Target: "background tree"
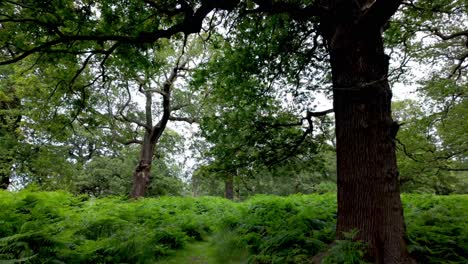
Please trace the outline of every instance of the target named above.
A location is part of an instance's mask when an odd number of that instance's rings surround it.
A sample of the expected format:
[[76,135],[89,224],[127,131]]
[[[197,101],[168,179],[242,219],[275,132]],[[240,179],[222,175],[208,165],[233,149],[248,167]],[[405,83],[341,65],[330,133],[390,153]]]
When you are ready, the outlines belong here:
[[[155,47],[145,52],[135,51],[131,54],[127,51],[110,56],[108,64],[112,65],[107,72],[107,80],[103,85],[111,90],[104,95],[107,105],[107,114],[116,120],[112,124],[115,128],[120,127],[120,133],[114,130],[115,134],[123,144],[139,144],[141,148],[139,160],[133,174],[133,187],[130,195],[135,198],[143,196],[150,183],[153,158],[158,152],[158,145],[169,121],[184,121],[190,123],[194,122],[193,107],[195,95],[185,88],[190,68],[195,66],[196,52],[200,51],[195,40],[189,42],[185,39],[178,42],[174,41],[159,41]],[[138,95],[143,102],[143,109],[139,109]]]
[[[76,58],[72,56],[65,56],[59,57],[53,56],[33,56],[11,67],[2,66],[2,71],[8,72],[0,82],[1,87],[7,90],[8,97],[15,98],[17,103],[15,108],[5,109],[5,115],[18,117],[15,122],[15,131],[10,130],[10,136],[15,135],[17,145],[10,145],[9,151],[15,153],[10,165],[9,176],[21,186],[32,182],[37,183],[49,189],[59,188],[70,189],[71,177],[75,172],[73,168],[77,162],[81,164],[91,157],[95,148],[95,141],[88,132],[96,127],[99,117],[95,116],[91,117],[91,113],[83,106],[83,102],[89,99],[86,96],[89,75],[84,72],[79,76],[69,75],[79,68]],[[56,84],[51,88],[47,83]],[[69,82],[74,78],[73,85]],[[48,184],[52,183],[53,187]]]
[[401,131],[398,136],[398,158],[400,170],[400,182],[402,186],[402,191],[407,192],[428,192],[440,194],[448,194],[454,192],[459,192],[466,188],[466,148],[466,129],[468,128],[459,122],[459,118],[466,115],[466,107],[459,105],[452,109],[447,114],[423,112],[424,106],[419,105],[416,101],[408,100],[403,101],[394,103],[395,115],[398,120],[402,123]]
[[[198,70],[192,83],[198,89],[203,89],[206,96],[203,101],[203,117],[200,122],[202,134],[212,146],[204,154],[208,162],[196,174],[198,184],[206,176],[208,181],[222,178],[225,186],[224,194],[226,198],[233,199],[235,193],[243,192],[244,196],[267,189],[264,185],[268,181],[282,177],[291,179],[297,176],[293,172],[319,170],[323,162],[319,152],[327,148],[322,133],[329,133],[327,124],[313,117],[318,116],[322,117],[332,110],[319,113],[307,111],[313,107],[306,104],[306,97],[311,95],[304,84],[291,85],[285,79],[289,77],[296,79],[305,72],[301,72],[303,64],[294,60],[304,54],[300,52],[291,55],[286,52],[273,53],[272,50],[278,50],[280,46],[289,44],[284,35],[290,33],[287,29],[289,25],[282,18],[264,19],[260,24],[255,18],[244,22],[240,29],[236,29],[227,36],[217,35],[211,38],[211,49],[215,50],[210,61],[203,68]],[[282,194],[297,192],[305,187],[296,185],[286,187]],[[243,29],[248,26],[254,25],[263,29],[247,34]],[[281,188],[270,183],[270,193]],[[279,95],[294,94],[289,100]],[[322,129],[313,133],[314,126]],[[286,168],[290,168],[290,172],[285,174]],[[280,65],[291,65],[284,68]],[[270,38],[282,40],[278,42]],[[252,57],[259,59],[252,61]],[[284,87],[277,85],[283,83]],[[295,167],[301,169],[291,170]]]
[[[466,128],[458,121],[466,117],[466,106],[468,51],[468,33],[466,26],[468,7],[467,3],[463,1],[405,1],[395,20],[390,23],[390,27],[385,36],[389,46],[398,51],[396,57],[403,66],[395,70],[406,73],[401,79],[407,84],[417,88],[418,101],[407,101],[396,104],[396,117],[404,123],[399,145],[403,187],[405,191],[416,191],[422,187],[431,192],[444,193],[455,191],[455,181],[464,186],[460,182],[467,168],[466,159],[467,147]],[[411,174],[417,171],[420,177],[412,177]],[[420,70],[425,71],[422,77]]]
[[[99,197],[111,195],[121,195],[125,196],[131,193],[132,185],[132,176],[135,168],[138,162],[137,158],[141,150],[137,144],[121,149],[117,155],[109,156],[99,156],[95,157],[84,165],[83,169],[74,178],[75,183],[73,193],[88,194],[95,197]],[[177,162],[173,157],[175,148],[173,144],[180,145],[180,136],[170,130],[165,132],[158,145],[158,152],[156,156],[152,161],[152,165],[158,173],[153,175],[146,192],[146,196],[177,195],[185,195],[186,187],[181,178],[181,168]]]

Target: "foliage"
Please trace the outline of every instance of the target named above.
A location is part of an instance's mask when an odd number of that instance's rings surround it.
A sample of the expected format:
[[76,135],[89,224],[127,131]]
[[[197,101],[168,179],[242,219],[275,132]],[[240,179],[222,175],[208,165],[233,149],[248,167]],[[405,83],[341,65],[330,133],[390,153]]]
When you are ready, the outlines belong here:
[[403,200],[405,207],[405,212],[407,227],[407,234],[409,241],[409,252],[421,263],[466,263],[466,258],[468,250],[468,232],[466,225],[468,218],[468,197],[464,195],[436,196],[429,195],[404,195]]
[[394,70],[396,81],[401,80],[417,89],[417,101],[406,100],[394,104],[397,118],[403,125],[398,136],[400,141],[398,157],[402,180],[402,190],[406,192],[429,192],[441,194],[456,192],[466,192],[467,182],[467,127],[466,122],[459,122],[467,117],[468,67],[468,51],[466,26],[458,21],[468,21],[468,4],[464,0],[443,0],[427,1],[415,0],[404,3],[394,18],[389,24],[389,28],[385,33],[387,47],[392,50],[392,56],[395,61]]
[[327,247],[334,239],[335,217],[336,207],[333,195],[311,195],[307,196],[299,195],[286,197],[264,196],[256,196],[243,203],[240,213],[236,219],[227,219],[223,221],[225,231],[235,233],[230,236],[234,239],[233,244],[241,248],[246,248],[250,253],[249,263],[306,263],[309,258]]
[[467,191],[466,172],[467,167],[466,152],[468,139],[465,132],[468,128],[465,124],[459,122],[460,118],[467,115],[466,100],[451,107],[450,111],[440,113],[421,110],[423,106],[414,100],[405,100],[394,103],[394,115],[402,124],[397,137],[397,154],[399,165],[401,186],[403,192],[412,192],[446,194],[455,192],[461,193]]
[[55,262],[60,263],[114,263],[118,262],[137,263],[152,263],[159,258],[172,253],[175,249],[182,248],[188,241],[199,240],[213,231],[221,216],[227,216],[235,211],[230,202],[219,198],[175,198],[165,197],[157,199],[142,199],[130,202],[121,197],[112,197],[100,199],[88,199],[82,196],[75,197],[63,192],[38,192],[24,191],[13,193],[2,191],[0,195],[0,204],[2,209],[0,213],[0,259],[33,263]]
[[345,239],[335,241],[331,248],[328,250],[327,255],[322,262],[324,264],[347,263],[352,264],[364,264],[368,263],[364,261],[365,244],[360,241],[353,241],[358,231],[355,230],[345,234]]
[[[233,249],[242,250],[248,250],[250,263],[309,263],[311,257],[323,250],[330,254],[324,258],[324,263],[364,263],[363,254],[365,247],[360,241],[352,241],[353,234],[349,234],[346,239],[333,243],[331,249],[327,246],[334,240],[336,211],[334,195],[297,195],[286,197],[264,196],[257,196],[242,203],[238,215],[228,217],[223,220],[223,231],[215,236],[224,238],[219,246],[223,248],[217,250],[223,254]],[[419,263],[466,263],[465,257],[468,250],[468,243],[465,224],[468,218],[468,197],[464,195],[441,196],[408,194],[402,197],[405,208],[405,212],[410,251]]]
[[[269,167],[265,166],[260,166],[254,169],[246,170],[238,169],[234,179],[234,187],[237,200],[244,200],[252,196],[259,194],[289,195],[300,193],[304,194],[336,192],[336,172],[334,166],[334,159],[333,152],[324,152],[308,157],[303,157],[304,160],[296,158],[292,158],[288,161],[281,164]],[[223,176],[228,174],[210,170],[213,164],[210,166],[203,166],[196,171],[192,177],[192,187],[195,191],[196,196],[207,195],[222,196],[224,192],[224,187]]]
[[[318,62],[318,57],[310,56],[305,49],[301,49],[299,42],[311,37],[318,38],[312,33],[302,35],[301,33],[308,25],[294,21],[285,15],[275,15],[267,18],[256,15],[252,17],[246,17],[228,33],[220,33],[211,41],[212,59],[196,72],[192,84],[194,88],[208,91],[200,124],[203,135],[212,146],[203,154],[207,162],[195,174],[197,183],[205,182],[209,185],[220,186],[212,181],[234,176],[238,191],[249,195],[253,193],[269,193],[288,194],[300,192],[308,193],[324,172],[323,165],[323,157],[318,153],[329,151],[330,147],[325,143],[324,134],[330,134],[329,118],[322,117],[319,121],[304,117],[307,111],[312,111],[317,106],[310,103],[315,99],[311,92],[316,92],[318,83],[328,81],[324,77],[323,62]],[[294,186],[277,184],[296,177]],[[308,83],[300,80],[307,77],[314,76]],[[294,47],[293,51],[283,48],[287,46]],[[220,193],[219,189],[211,193]]]
[[[362,263],[363,243],[352,240],[354,234],[349,234],[344,240],[333,243],[335,236],[336,196],[332,194],[318,195],[295,195],[287,197],[267,196],[256,196],[244,202],[236,204],[221,198],[204,197],[200,198],[179,198],[175,197],[147,198],[131,202],[122,197],[112,197],[93,199],[83,196],[75,196],[62,192],[38,192],[31,190],[24,190],[16,193],[0,190],[0,259],[7,263],[21,260],[26,263],[56,262],[61,263],[153,263],[162,257],[169,256],[192,241],[205,239],[211,236],[212,253],[219,263],[227,263],[237,258],[239,262],[260,263],[308,263],[313,255],[325,251],[332,253],[324,259],[325,263]],[[465,226],[468,218],[468,197],[464,195],[441,196],[408,194],[403,196],[410,252],[419,263],[466,263],[465,255],[468,250],[468,234]]]
[[[11,0],[1,3],[0,63],[22,68],[11,75],[21,96],[21,109],[26,115],[23,133],[34,157],[21,163],[16,163],[17,153],[13,149],[21,144],[14,129],[2,136],[2,144],[7,150],[0,153],[2,179],[15,168],[27,168],[14,176],[32,178],[45,189],[73,189],[73,177],[85,163],[95,175],[114,175],[116,168],[99,168],[99,158],[93,163],[88,156],[93,148],[82,148],[93,136],[73,137],[77,124],[87,129],[100,127],[96,120],[104,118],[97,109],[86,108],[103,98],[90,96],[94,83],[123,74],[134,78],[132,85],[138,84],[140,69],[158,69],[149,63],[147,54],[160,50],[168,52],[161,39],[177,39],[201,31],[207,25],[210,37],[221,16],[239,15],[224,36],[223,49],[214,61],[214,67],[221,70],[212,74],[200,73],[202,82],[209,78],[208,91],[213,91],[212,102],[205,111],[211,113],[201,122],[205,135],[214,146],[208,156],[208,172],[236,174],[238,181],[268,171],[272,165],[279,165],[276,175],[264,173],[269,177],[291,175],[283,172],[293,168],[312,167],[321,161],[316,154],[323,149],[324,141],[315,142],[311,120],[302,118],[304,111],[313,110],[311,91],[316,91],[318,86],[329,88],[330,80],[326,44],[333,53],[334,44],[341,48],[341,34],[336,35],[335,28],[352,17],[375,18],[373,10],[386,9],[387,4],[396,8],[401,4],[400,14],[389,26],[385,42],[434,68],[419,84],[433,103],[430,120],[421,117],[424,126],[406,130],[407,135],[415,134],[413,159],[432,163],[420,183],[408,187],[441,194],[455,191],[453,173],[440,173],[440,169],[450,171],[466,170],[466,141],[464,136],[465,127],[457,124],[466,114],[466,47],[464,23],[455,23],[466,20],[467,6],[464,1],[375,1],[365,8],[350,1],[334,1],[330,6],[317,4],[313,1],[174,1],[128,1],[117,3],[108,0],[94,1],[79,1],[63,0],[43,2]],[[252,257],[252,261],[302,261],[276,248],[254,240],[253,249],[261,250]],[[301,242],[291,247],[294,254],[303,255],[302,246],[308,245],[309,237],[294,233],[291,229],[292,234],[266,234],[273,245],[287,243],[297,236]],[[303,189],[330,190],[333,184],[316,184],[314,176],[298,178]],[[414,181],[416,173],[422,165],[403,161],[403,176]],[[115,188],[106,185],[114,178],[93,182],[91,172],[87,181],[93,188]],[[280,97],[291,98],[292,109],[282,108]],[[366,37],[359,47],[373,46],[372,36]],[[25,260],[32,257],[36,247],[25,249]],[[288,220],[288,206],[283,210],[279,203],[269,209],[280,208]],[[374,24],[359,22],[349,30]],[[375,72],[364,67],[364,77]],[[277,189],[275,193],[285,194],[291,190]],[[292,156],[298,159],[288,163],[281,163]],[[371,163],[362,165],[365,172],[372,167]],[[162,171],[171,170],[164,164],[158,167]],[[129,85],[119,85],[121,94]],[[258,189],[273,186],[257,184]],[[359,166],[350,166],[353,171],[360,170]],[[421,40],[416,32],[425,32]],[[177,98],[190,97],[183,92]],[[115,193],[98,191],[97,195]],[[368,50],[359,49],[359,53],[367,54]],[[380,64],[387,72],[386,61]],[[106,258],[90,260],[106,262]],[[346,126],[346,122],[339,121],[338,125]],[[109,159],[108,166],[117,161]],[[2,91],[0,102],[6,97]],[[273,92],[272,87],[283,88]],[[426,152],[419,153],[421,145]],[[333,38],[325,36],[332,32]],[[345,13],[354,9],[358,12]]]

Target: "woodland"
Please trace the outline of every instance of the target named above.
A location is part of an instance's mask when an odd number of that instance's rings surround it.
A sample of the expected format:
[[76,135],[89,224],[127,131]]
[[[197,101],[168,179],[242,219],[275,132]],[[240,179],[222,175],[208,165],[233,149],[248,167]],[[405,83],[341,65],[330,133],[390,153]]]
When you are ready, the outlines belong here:
[[89,0],[0,0],[0,263],[386,263],[468,263],[468,40],[468,3],[464,0]]

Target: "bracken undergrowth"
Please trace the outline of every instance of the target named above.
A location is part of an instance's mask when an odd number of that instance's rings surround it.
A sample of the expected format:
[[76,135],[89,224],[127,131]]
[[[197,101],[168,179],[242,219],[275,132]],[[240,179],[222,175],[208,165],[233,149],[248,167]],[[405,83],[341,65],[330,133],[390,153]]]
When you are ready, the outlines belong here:
[[[345,240],[335,241],[336,198],[335,194],[311,195],[296,195],[285,197],[260,195],[240,203],[235,203],[222,198],[210,197],[193,198],[189,197],[173,197],[147,198],[133,201],[123,197],[91,198],[84,196],[76,196],[63,192],[38,192],[25,190],[18,192],[0,191],[0,263],[153,263],[169,257],[190,243],[203,240],[209,237],[218,263],[309,263],[312,256],[324,251],[329,252],[323,263],[365,263],[362,258],[365,254],[365,244],[353,240],[353,233],[349,234]],[[427,195],[403,195],[403,199],[410,252],[419,263],[467,263],[468,247],[468,195],[439,196]]]

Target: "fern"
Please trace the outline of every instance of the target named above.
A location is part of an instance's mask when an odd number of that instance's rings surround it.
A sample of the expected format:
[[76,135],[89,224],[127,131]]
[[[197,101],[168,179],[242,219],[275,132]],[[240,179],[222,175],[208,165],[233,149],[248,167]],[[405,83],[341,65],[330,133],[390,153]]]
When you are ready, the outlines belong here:
[[[98,199],[91,199],[62,192],[38,192],[25,190],[15,193],[0,191],[0,263],[154,263],[163,257],[168,256],[192,242],[212,236],[219,263],[228,263],[229,258],[254,263],[307,263],[312,256],[325,249],[335,238],[336,198],[333,194],[315,195],[295,195],[287,197],[267,196],[256,196],[242,203],[235,203],[221,198],[209,197],[198,198],[166,197],[129,201],[124,197],[110,197]],[[468,196],[460,195],[446,196],[408,195],[403,197],[410,253],[421,263],[465,263],[468,249]],[[351,233],[348,239],[335,242],[327,263],[362,263],[364,244],[353,242]]]

